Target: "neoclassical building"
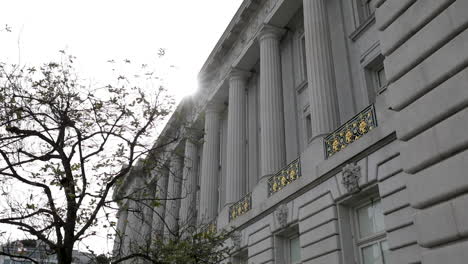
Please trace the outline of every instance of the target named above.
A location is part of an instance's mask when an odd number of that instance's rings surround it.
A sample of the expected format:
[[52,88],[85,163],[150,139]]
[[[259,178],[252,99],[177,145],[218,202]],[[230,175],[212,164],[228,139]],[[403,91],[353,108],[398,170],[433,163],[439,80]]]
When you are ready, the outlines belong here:
[[160,155],[171,173],[137,173],[137,166],[116,194],[128,192],[136,187],[147,189],[159,198],[183,197],[165,202],[156,208],[160,217],[148,214],[147,219],[137,220],[128,209],[132,206],[131,201],[120,208],[118,229],[125,237],[116,243],[122,245],[134,236],[135,230],[150,237],[154,235],[169,235],[182,223],[212,223],[218,230],[235,228],[236,232],[228,242],[235,246],[236,251],[228,261],[233,263],[388,264],[449,264],[468,263],[468,0],[245,0],[199,72],[199,92],[183,101],[156,142],[160,142],[177,132],[181,138],[166,147],[174,155]]

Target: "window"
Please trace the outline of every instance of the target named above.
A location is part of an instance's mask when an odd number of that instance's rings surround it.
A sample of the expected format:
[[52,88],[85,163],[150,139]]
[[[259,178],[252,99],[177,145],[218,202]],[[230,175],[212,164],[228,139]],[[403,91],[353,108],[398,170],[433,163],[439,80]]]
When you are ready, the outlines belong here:
[[355,226],[354,235],[356,246],[356,251],[358,254],[361,264],[388,264],[388,252],[389,250],[385,232],[384,216],[382,210],[380,199],[371,199],[355,208],[353,214]]
[[289,239],[289,262],[287,263],[296,264],[301,263],[300,245],[299,236],[295,236],[295,237]]
[[302,35],[300,39],[300,47],[301,55],[300,53],[301,60],[302,76],[304,81],[307,81],[307,69],[306,50],[305,35]]
[[233,260],[233,264],[247,264],[248,262],[248,254],[247,250],[245,250],[240,252],[235,256],[234,256]]
[[281,231],[281,233],[275,235],[275,263],[286,264],[298,264],[302,263],[301,260],[301,253],[300,240],[298,226],[294,226]]
[[311,114],[307,114],[309,115],[306,115],[305,120],[305,126],[307,138],[308,141],[310,141],[312,137],[312,127]]
[[387,81],[385,73],[385,70],[382,63],[376,71],[375,76],[376,88],[376,92],[377,94],[381,92],[387,85]]
[[356,0],[357,12],[358,14],[359,24],[363,24],[365,22],[374,14],[375,10],[375,2],[378,0]]
[[382,93],[386,90],[388,84],[385,72],[384,63],[384,58],[380,53],[369,63],[365,67],[365,76],[369,99],[370,103],[375,103],[376,97]]

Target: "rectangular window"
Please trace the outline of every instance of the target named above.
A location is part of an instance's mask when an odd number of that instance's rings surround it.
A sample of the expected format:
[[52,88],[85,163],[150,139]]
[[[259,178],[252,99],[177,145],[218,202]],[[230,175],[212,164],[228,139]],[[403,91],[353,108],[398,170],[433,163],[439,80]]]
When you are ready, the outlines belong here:
[[235,256],[234,255],[233,263],[236,264],[248,264],[248,254],[247,250],[244,250],[240,252]]
[[359,252],[359,256],[361,260],[361,264],[388,264],[388,252],[389,250],[385,232],[384,216],[383,213],[380,199],[373,199],[355,208],[354,213],[355,225],[356,229],[354,233],[355,235],[357,251]]
[[381,65],[376,71],[375,75],[376,81],[376,89],[377,87],[376,93],[379,94],[382,90],[386,88],[387,84],[387,81],[384,67]]
[[377,0],[357,0],[357,7],[358,11],[359,23],[363,23],[373,15],[375,11],[375,5]]
[[275,246],[274,253],[275,263],[293,264],[297,264],[301,263],[301,251],[299,230],[297,225],[288,228],[275,235],[275,240],[274,242]]
[[301,56],[300,54],[301,58],[303,76],[303,80],[307,80],[307,68],[306,49],[305,36],[303,35],[300,40]]
[[388,84],[385,72],[384,63],[384,58],[380,53],[366,65],[364,67],[365,77],[368,94],[369,102],[374,104],[377,96],[384,92]]
[[293,264],[297,264],[301,262],[300,244],[299,237],[300,236],[298,236],[291,238],[289,241],[289,263]]
[[305,123],[307,139],[309,141],[312,137],[312,125],[311,116],[309,113],[305,118]]

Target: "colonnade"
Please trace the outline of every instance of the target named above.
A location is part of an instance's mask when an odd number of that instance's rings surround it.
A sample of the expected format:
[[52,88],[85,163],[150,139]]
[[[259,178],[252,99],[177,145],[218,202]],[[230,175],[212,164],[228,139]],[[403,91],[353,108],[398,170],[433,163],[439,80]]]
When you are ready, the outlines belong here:
[[[218,202],[220,131],[221,112],[224,106],[219,102],[211,101],[205,107],[205,117],[203,145],[203,155],[200,162],[200,200],[198,214],[195,206],[197,183],[196,179],[197,165],[197,144],[189,139],[185,141],[184,160],[173,156],[169,172],[160,176],[157,185],[160,190],[155,192],[156,196],[169,198],[180,196],[183,200],[161,200],[161,205],[154,210],[152,236],[168,234],[184,222],[195,224],[195,217],[198,223],[208,223],[216,218],[218,213]],[[313,138],[320,138],[334,129],[339,123],[330,35],[325,0],[303,0],[307,74]],[[264,25],[258,34],[257,39],[260,49],[260,84],[259,88],[260,134],[260,177],[265,178],[275,173],[285,165],[286,157],[282,88],[281,56],[280,42],[285,30],[271,25]],[[226,183],[226,204],[235,203],[246,193],[247,158],[246,139],[246,90],[250,73],[239,69],[232,69],[229,76],[229,92],[228,107]],[[132,218],[131,214],[120,213],[121,217]],[[119,229],[124,227],[119,221]]]
[[[265,178],[270,176],[286,165],[286,154],[284,123],[280,41],[286,30],[270,25],[263,25],[257,36],[260,49],[260,85],[259,89],[260,135],[260,177]],[[339,123],[338,108],[337,104],[330,36],[325,0],[304,0],[304,25],[309,96],[313,136],[318,139],[333,130]],[[232,69],[229,78],[229,89],[228,110],[226,178],[227,185],[226,192],[226,204],[234,203],[246,194],[246,145],[245,94],[250,73],[237,69]],[[200,201],[201,212],[207,212],[205,218],[210,219],[215,219],[218,199],[214,195],[218,192],[217,185],[203,185],[209,182],[213,183],[217,181],[219,156],[219,133],[212,132],[219,129],[220,111],[213,111],[211,107],[207,107],[207,114],[205,120],[205,144],[201,177],[201,197],[210,197]]]

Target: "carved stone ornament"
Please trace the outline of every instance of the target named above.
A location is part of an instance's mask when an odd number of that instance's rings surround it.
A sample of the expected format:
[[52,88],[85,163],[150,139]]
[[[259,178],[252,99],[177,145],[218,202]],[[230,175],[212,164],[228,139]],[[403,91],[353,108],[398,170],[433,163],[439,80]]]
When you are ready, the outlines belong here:
[[232,241],[233,243],[233,247],[234,245],[235,249],[239,249],[241,245],[241,241],[242,235],[240,231],[234,231],[231,236]]
[[360,190],[359,183],[359,179],[361,176],[361,167],[355,164],[347,164],[347,165],[343,167],[342,174],[342,182],[344,186],[348,191],[348,192],[353,193],[357,192]]
[[281,204],[283,205],[278,206],[274,213],[275,216],[278,224],[280,228],[284,228],[287,224],[288,218],[288,208],[286,204]]

